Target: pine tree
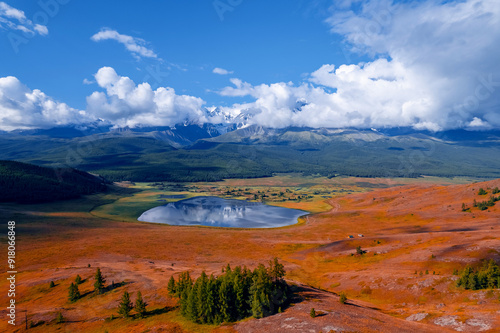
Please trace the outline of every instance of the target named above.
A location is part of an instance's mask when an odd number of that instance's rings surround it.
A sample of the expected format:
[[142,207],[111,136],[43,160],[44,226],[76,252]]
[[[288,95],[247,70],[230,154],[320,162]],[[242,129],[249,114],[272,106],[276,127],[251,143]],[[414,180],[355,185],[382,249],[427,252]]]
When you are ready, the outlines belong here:
[[60,324],[63,323],[64,323],[64,318],[61,312],[60,311],[57,315],[56,319],[56,323]]
[[175,280],[173,276],[171,276],[167,286],[167,289],[170,296],[175,295],[176,291],[176,285]]
[[487,281],[487,288],[491,288],[492,289],[500,287],[498,284],[498,281],[500,277],[500,269],[498,265],[492,260],[491,259],[488,263],[486,271]]
[[456,285],[459,287],[463,286],[466,289],[468,289],[468,284],[470,275],[474,273],[472,269],[468,264],[465,269],[462,272],[459,279],[457,280]]
[[468,278],[466,289],[475,290],[479,289],[479,285],[478,276],[476,273],[472,273],[469,277],[469,280]]
[[238,276],[238,277],[234,282],[235,305],[235,311],[237,314],[237,319],[241,319],[246,317],[247,313],[247,308],[246,310],[247,303],[243,281],[243,277],[242,276]]
[[219,298],[218,299],[219,291],[219,283],[215,277],[211,275],[208,281],[207,288],[206,311],[206,318],[208,323],[217,324],[223,322],[218,313],[217,305]]
[[220,310],[222,317],[224,321],[229,322],[233,321],[233,290],[232,285],[227,275],[222,277],[222,281],[219,288],[219,302]]
[[189,292],[189,288],[185,288],[181,290],[183,291],[176,290],[179,295],[180,299],[179,304],[180,302],[180,311],[182,316],[187,317],[188,317],[188,302]]
[[75,283],[78,285],[82,283],[82,279],[80,275],[77,275],[75,279]]
[[80,293],[78,287],[75,283],[71,283],[68,294],[68,300],[73,303],[74,302],[76,302],[80,297]]
[[104,277],[101,273],[100,268],[97,268],[95,276],[94,288],[94,292],[97,294],[101,294],[103,292],[104,288],[104,283],[106,282]]
[[126,291],[124,291],[118,310],[118,314],[125,318],[125,317],[129,317],[129,314],[133,307],[132,303],[130,300],[130,296],[128,292]]
[[209,292],[208,291],[208,278],[205,272],[203,271],[197,281],[199,281],[198,285],[198,289],[196,290],[197,296],[197,307],[198,317],[201,323],[208,323],[208,296]]
[[252,297],[252,301],[251,305],[252,315],[254,318],[262,318],[264,315],[264,313],[262,305],[261,305],[259,297],[257,293],[254,293]]
[[52,281],[50,281],[49,287],[51,288],[55,287],[55,283]]
[[282,280],[285,274],[284,266],[280,263],[279,262],[277,257],[276,256],[273,260],[269,261],[269,268],[268,273],[274,283],[276,283]]
[[138,290],[134,309],[137,313],[139,318],[144,318],[145,315],[147,311],[146,310],[147,303],[143,300],[142,295],[140,291],[139,292]]
[[189,319],[195,322],[199,321],[198,320],[198,310],[197,304],[198,302],[196,290],[198,287],[197,283],[195,283],[192,288],[189,289],[188,294],[187,300],[186,315]]
[[312,308],[310,312],[310,316],[311,318],[315,318],[316,316],[316,312],[314,308]]

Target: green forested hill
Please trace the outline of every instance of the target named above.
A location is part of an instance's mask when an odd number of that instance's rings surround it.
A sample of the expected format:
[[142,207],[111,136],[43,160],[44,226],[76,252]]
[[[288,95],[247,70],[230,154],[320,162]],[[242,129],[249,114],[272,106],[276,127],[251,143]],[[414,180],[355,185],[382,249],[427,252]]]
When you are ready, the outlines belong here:
[[413,133],[392,135],[370,130],[289,128],[273,129],[251,126],[215,137],[202,139],[191,144],[175,148],[166,140],[164,132],[115,132],[68,139],[52,138],[41,136],[0,135],[0,160],[14,160],[44,166],[57,164],[66,165],[100,175],[111,181],[125,180],[150,182],[161,181],[214,181],[231,178],[246,178],[270,176],[276,173],[298,173],[331,176],[339,175],[369,177],[417,177],[421,175],[448,177],[459,176],[483,178],[500,178],[500,131],[480,132]]
[[9,161],[0,161],[0,202],[36,203],[67,199],[76,198],[82,195],[105,191],[107,188],[102,179],[81,171],[73,169],[56,169],[43,167],[19,162]]

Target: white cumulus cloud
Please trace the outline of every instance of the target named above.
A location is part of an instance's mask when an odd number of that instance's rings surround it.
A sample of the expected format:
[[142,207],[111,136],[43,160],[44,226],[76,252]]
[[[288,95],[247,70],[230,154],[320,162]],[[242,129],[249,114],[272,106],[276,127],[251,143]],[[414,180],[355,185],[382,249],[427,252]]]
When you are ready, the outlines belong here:
[[119,33],[115,30],[104,28],[99,32],[95,34],[90,39],[96,42],[107,40],[114,40],[122,44],[134,57],[139,58],[143,57],[148,58],[158,58],[157,54],[152,50],[146,46],[147,42],[143,39],[122,34]]
[[[296,86],[284,82],[267,85],[253,86],[238,79],[231,79],[233,86],[223,88],[219,93],[224,96],[253,96],[256,102],[233,106],[236,110],[246,108],[258,115],[253,119],[269,126],[315,126],[340,127],[349,126],[369,128],[374,127],[410,126],[418,129],[438,130],[451,128],[500,127],[500,2],[493,0],[471,0],[440,2],[429,0],[418,2],[395,3],[388,0],[369,0],[365,1],[345,1],[328,21],[333,32],[344,36],[352,51],[364,53],[377,59],[370,62],[350,65],[330,64],[324,65],[310,75],[309,83]],[[299,111],[296,104],[306,104]]]
[[49,128],[61,125],[76,124],[92,121],[93,119],[88,116],[85,111],[77,110],[70,107],[67,104],[59,102],[48,96],[38,89],[31,90],[16,78],[16,77],[10,76],[0,78],[0,130],[9,131],[17,129]]
[[102,67],[95,75],[96,82],[106,92],[93,92],[87,99],[87,112],[97,118],[102,118],[110,121],[118,127],[157,126],[171,126],[184,121],[197,121],[202,122],[206,121],[202,107],[205,103],[201,98],[185,95],[177,95],[173,88],[165,87],[159,87],[154,91],[148,83],[141,83],[137,85],[128,77],[118,75],[112,67]]

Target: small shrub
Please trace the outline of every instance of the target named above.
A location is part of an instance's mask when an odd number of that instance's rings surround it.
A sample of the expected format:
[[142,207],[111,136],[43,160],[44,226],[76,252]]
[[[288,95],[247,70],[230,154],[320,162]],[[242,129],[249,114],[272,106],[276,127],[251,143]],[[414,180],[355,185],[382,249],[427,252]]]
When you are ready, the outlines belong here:
[[55,287],[55,284],[52,280],[49,285],[50,289],[51,288]]
[[347,297],[345,293],[343,292],[341,292],[340,295],[339,301],[341,304],[345,304],[347,300]]
[[478,192],[478,195],[485,195],[488,193],[482,188],[480,188]]
[[61,312],[60,311],[57,315],[56,319],[56,323],[60,324],[64,322],[64,318]]
[[312,308],[310,312],[310,314],[311,318],[315,318],[316,317],[316,313],[314,308]]

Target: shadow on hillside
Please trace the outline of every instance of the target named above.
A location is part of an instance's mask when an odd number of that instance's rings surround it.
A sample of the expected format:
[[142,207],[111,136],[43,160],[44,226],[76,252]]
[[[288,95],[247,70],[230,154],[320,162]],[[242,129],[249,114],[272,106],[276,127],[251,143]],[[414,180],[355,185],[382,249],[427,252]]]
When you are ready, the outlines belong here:
[[[316,288],[310,286],[300,285],[292,285],[291,287],[292,295],[290,300],[290,304],[291,303],[297,304],[310,299],[322,300],[327,298],[333,295],[339,298],[339,295],[333,292]],[[348,299],[344,304],[360,308],[366,308],[379,311],[380,308],[368,306],[361,306],[352,302]],[[325,315],[327,314],[317,314],[317,316]]]
[[[132,283],[133,282],[129,282],[121,281],[123,282],[113,283],[106,287],[102,289],[101,295],[111,291],[118,288]],[[94,290],[91,290],[83,294],[81,294],[81,298],[85,297],[91,295],[89,296],[97,295]]]
[[129,282],[121,281],[122,282],[115,283],[113,282],[103,290],[105,290],[105,292],[108,292],[118,288],[132,283],[133,282]]
[[172,307],[166,306],[162,308],[158,308],[153,310],[147,311],[146,316],[151,316],[160,315],[171,311],[175,309],[177,307]]

